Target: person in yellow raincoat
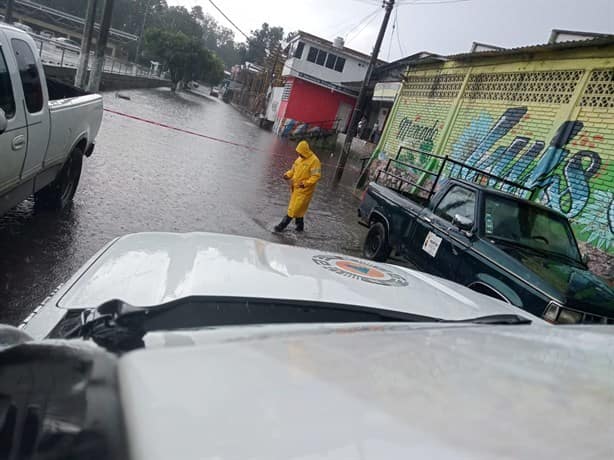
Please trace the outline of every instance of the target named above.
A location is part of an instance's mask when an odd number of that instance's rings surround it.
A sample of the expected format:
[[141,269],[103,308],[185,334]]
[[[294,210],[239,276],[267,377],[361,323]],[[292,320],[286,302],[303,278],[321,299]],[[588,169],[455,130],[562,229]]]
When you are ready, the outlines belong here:
[[274,229],[277,233],[283,231],[290,223],[294,218],[296,223],[296,230],[300,232],[304,231],[304,216],[306,213],[317,183],[320,179],[321,175],[321,164],[319,159],[311,149],[307,141],[302,140],[296,147],[296,151],[299,156],[295,161],[291,169],[284,174],[284,179],[290,181],[291,196],[286,216],[282,220]]

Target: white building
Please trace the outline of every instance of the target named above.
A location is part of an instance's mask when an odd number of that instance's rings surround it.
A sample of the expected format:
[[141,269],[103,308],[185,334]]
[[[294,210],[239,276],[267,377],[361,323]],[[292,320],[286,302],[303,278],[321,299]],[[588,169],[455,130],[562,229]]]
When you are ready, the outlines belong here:
[[332,42],[301,31],[288,44],[288,58],[284,64],[282,75],[286,80],[284,91],[278,94],[279,101],[272,100],[270,104],[278,106],[275,124],[275,131],[282,135],[296,134],[297,130],[306,129],[337,129],[344,132],[349,121],[358,93],[356,83],[363,80],[367,70],[370,56],[351,49],[344,46],[343,39],[339,38]]

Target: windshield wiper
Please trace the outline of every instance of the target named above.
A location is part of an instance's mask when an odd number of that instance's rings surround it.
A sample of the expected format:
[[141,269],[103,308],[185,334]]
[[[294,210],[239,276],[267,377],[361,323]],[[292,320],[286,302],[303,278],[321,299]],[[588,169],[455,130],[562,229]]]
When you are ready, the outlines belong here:
[[522,325],[531,324],[532,320],[516,314],[496,314],[479,317],[459,320],[439,320],[443,323],[463,323],[487,325]]
[[149,331],[187,329],[207,327],[274,324],[320,323],[396,322],[489,324],[494,325],[531,324],[530,320],[514,314],[504,314],[458,320],[449,320],[386,309],[340,304],[291,300],[255,299],[199,296],[178,299],[152,307],[135,307],[117,299],[107,301],[95,309],[83,311],[79,325],[66,335],[67,338],[82,338],[92,340],[100,346],[114,353],[120,353],[144,347],[144,337]]
[[84,311],[79,324],[68,336],[74,338],[79,337],[92,340],[99,345],[113,352],[129,351],[144,346],[143,338],[147,332],[157,330],[166,330],[238,325],[307,323],[395,322],[438,322],[442,319],[392,310],[369,307],[330,303],[289,300],[196,296],[173,300],[167,303],[149,307],[135,307],[119,299],[110,300],[93,309]]

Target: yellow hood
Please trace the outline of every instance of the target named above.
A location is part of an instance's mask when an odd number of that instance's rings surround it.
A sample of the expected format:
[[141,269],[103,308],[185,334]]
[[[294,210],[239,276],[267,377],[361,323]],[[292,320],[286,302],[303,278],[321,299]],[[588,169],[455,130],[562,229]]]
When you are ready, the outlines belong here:
[[313,153],[310,148],[308,142],[303,140],[304,141],[300,141],[296,148],[296,152],[301,156],[304,158],[309,158]]

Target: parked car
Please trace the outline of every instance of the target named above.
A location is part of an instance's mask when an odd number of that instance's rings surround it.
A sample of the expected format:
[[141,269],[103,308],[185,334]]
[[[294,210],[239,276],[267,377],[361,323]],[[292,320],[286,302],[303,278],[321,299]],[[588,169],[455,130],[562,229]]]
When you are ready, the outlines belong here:
[[78,53],[80,52],[80,45],[76,42],[75,41],[65,37],[59,37],[54,39],[55,44],[56,48],[64,49],[67,50]]
[[38,206],[61,209],[70,203],[76,190],[81,173],[83,157],[92,155],[94,142],[101,123],[103,110],[101,96],[84,92],[76,88],[51,80],[47,80],[32,38],[26,33],[8,25],[0,25],[0,216],[33,193]]
[[48,40],[52,40],[54,39],[54,35],[52,32],[42,30],[39,35],[44,38]]
[[210,90],[210,96],[216,97],[216,99],[219,95],[219,89],[216,87],[212,87]]
[[[614,291],[601,279],[590,271],[582,257],[571,227],[565,216],[540,204],[472,182],[455,179],[448,180],[437,193],[433,191],[442,183],[435,181],[430,189],[417,181],[408,180],[388,170],[391,164],[404,162],[391,160],[378,177],[389,177],[398,185],[397,192],[375,182],[369,184],[358,211],[360,223],[370,228],[363,245],[363,255],[370,260],[386,261],[392,252],[426,272],[449,279],[478,291],[522,308],[549,321],[559,323],[595,323],[614,324]],[[496,182],[497,178],[487,173],[477,171],[474,177]],[[502,181],[510,189],[518,189],[523,186]],[[410,170],[417,165],[404,164]],[[468,167],[449,164],[453,167]]]
[[33,29],[29,26],[20,22],[15,22],[11,25],[14,27],[30,35],[33,35],[34,33]]
[[557,328],[517,308],[439,278],[397,266],[230,235],[152,233],[125,236],[108,244],[41,306],[20,328],[0,327],[0,389],[11,441],[4,444],[8,458],[28,456],[32,458],[196,459],[209,458],[386,458],[489,459],[607,458],[614,432],[609,406],[614,389],[614,336],[602,326]]

